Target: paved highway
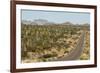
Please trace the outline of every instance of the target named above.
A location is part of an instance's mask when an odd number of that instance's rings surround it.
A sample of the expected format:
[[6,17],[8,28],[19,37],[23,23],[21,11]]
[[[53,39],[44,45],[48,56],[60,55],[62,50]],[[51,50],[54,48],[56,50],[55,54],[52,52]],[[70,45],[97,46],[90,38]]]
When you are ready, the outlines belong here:
[[69,53],[68,55],[61,58],[56,59],[55,61],[64,61],[71,60],[75,60],[79,59],[80,56],[84,48],[84,42],[85,36],[85,32],[83,32],[74,50]]

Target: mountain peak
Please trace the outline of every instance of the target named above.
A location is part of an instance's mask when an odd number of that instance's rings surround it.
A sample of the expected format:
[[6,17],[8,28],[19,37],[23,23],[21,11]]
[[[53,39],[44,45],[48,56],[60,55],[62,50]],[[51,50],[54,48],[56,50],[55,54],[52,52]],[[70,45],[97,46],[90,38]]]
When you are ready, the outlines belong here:
[[49,22],[47,21],[49,20],[41,19],[36,19],[33,21],[39,25],[43,25]]

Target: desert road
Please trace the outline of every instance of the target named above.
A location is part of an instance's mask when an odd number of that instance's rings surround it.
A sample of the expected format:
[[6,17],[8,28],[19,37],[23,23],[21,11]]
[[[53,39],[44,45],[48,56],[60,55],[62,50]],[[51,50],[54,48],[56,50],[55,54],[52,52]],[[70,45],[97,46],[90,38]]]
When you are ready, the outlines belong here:
[[84,42],[85,36],[85,32],[83,32],[74,50],[69,53],[68,55],[61,58],[59,58],[53,61],[62,61],[75,60],[79,59],[80,56],[84,48]]

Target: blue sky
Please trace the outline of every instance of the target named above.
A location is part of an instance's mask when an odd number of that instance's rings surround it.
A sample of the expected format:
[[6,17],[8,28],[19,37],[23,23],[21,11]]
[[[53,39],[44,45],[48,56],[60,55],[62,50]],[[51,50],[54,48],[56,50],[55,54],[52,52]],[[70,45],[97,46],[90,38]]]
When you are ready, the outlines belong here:
[[38,10],[22,10],[21,14],[22,12],[22,18],[20,19],[24,20],[33,21],[37,19],[43,19],[47,20],[51,22],[60,23],[67,22],[67,21],[72,23],[75,24],[82,24],[86,23],[90,24],[90,14],[88,13],[84,13],[80,12],[82,13],[78,12],[74,12],[60,11],[44,11],[40,10],[42,11]]

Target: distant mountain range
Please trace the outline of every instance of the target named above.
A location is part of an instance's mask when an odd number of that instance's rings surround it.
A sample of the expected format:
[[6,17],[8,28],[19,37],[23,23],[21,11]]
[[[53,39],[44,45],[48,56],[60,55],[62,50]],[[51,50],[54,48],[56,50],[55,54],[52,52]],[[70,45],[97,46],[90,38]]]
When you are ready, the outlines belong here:
[[33,25],[44,25],[55,24],[53,23],[43,19],[37,19],[33,21],[22,20],[22,24],[23,24],[30,25],[28,24]]
[[39,25],[43,25],[49,23],[47,20],[40,19],[37,19],[33,21]]
[[21,23],[23,24],[27,24],[27,25],[32,23],[32,21],[22,20]]
[[42,19],[37,19],[33,21],[22,20],[21,24],[22,22],[22,24],[31,25],[48,25],[55,24],[56,26],[56,24],[69,25],[78,25],[91,26],[87,23],[83,24],[74,24],[70,22],[59,23],[49,22],[48,20]]

